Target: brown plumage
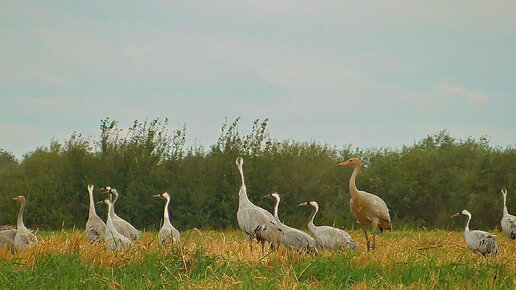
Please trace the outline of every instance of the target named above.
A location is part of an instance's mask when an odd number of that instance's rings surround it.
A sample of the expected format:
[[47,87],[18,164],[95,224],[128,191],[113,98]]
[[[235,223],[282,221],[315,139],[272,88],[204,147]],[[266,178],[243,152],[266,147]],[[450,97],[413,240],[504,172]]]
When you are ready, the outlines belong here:
[[360,224],[364,232],[366,238],[368,251],[371,248],[367,233],[367,227],[372,226],[373,230],[373,240],[372,249],[375,250],[375,244],[376,228],[378,227],[380,231],[387,230],[391,230],[392,226],[388,208],[385,202],[379,197],[373,194],[363,191],[358,190],[356,186],[355,180],[362,167],[361,161],[357,158],[352,158],[347,161],[338,164],[338,166],[349,166],[353,168],[353,172],[349,183],[350,193],[351,195],[350,208],[353,215]]

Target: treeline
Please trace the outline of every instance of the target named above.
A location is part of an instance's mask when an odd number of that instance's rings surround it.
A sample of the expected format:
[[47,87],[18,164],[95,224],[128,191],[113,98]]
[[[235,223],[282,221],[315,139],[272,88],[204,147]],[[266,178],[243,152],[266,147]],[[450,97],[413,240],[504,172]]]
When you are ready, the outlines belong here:
[[[5,150],[0,150],[0,223],[15,224],[19,205],[10,198],[23,194],[28,200],[25,216],[26,224],[34,229],[83,228],[87,219],[89,202],[86,187],[90,182],[97,188],[109,185],[118,189],[121,195],[116,208],[118,215],[133,223],[138,229],[157,229],[162,217],[163,201],[151,198],[155,194],[168,190],[172,197],[171,207],[173,223],[180,231],[191,228],[216,229],[236,228],[237,194],[240,182],[235,163],[236,156],[243,156],[247,188],[252,201],[267,209],[272,209],[272,200],[260,197],[275,190],[281,195],[280,216],[286,224],[305,228],[309,209],[296,207],[297,203],[315,199],[321,207],[316,224],[333,224],[345,228],[357,228],[356,223],[349,210],[349,179],[352,169],[336,167],[337,163],[352,157],[360,157],[365,165],[357,180],[358,188],[380,195],[388,204],[395,229],[403,227],[456,228],[463,225],[463,220],[450,220],[450,215],[464,208],[472,211],[474,228],[493,228],[499,225],[502,209],[500,188],[509,188],[508,209],[516,214],[516,147],[492,147],[486,138],[457,140],[444,131],[402,148],[374,148],[362,149],[349,146],[339,148],[313,142],[277,141],[268,135],[267,120],[256,120],[250,133],[246,135],[238,132],[239,119],[224,123],[218,141],[208,148],[186,146],[186,128],[170,132],[167,128],[167,120],[137,121],[125,132],[118,127],[118,123],[107,118],[100,122],[100,140],[92,140],[75,133],[65,142],[52,141],[49,147],[41,147],[24,155],[21,161]],[[104,218],[106,210],[103,205],[96,205],[98,214]],[[104,195],[96,193],[96,200],[104,199]]]

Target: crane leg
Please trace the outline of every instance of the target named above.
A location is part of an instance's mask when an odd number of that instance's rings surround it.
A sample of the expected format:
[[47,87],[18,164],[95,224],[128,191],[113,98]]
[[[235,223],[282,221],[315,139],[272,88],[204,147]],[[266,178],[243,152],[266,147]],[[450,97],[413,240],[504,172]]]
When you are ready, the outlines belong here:
[[377,221],[375,220],[374,219],[372,223],[373,229],[373,242],[372,249],[375,250],[376,237]]
[[253,238],[250,236],[248,236],[248,241],[250,248],[251,254],[252,252],[252,242]]
[[261,240],[262,256],[264,253],[265,240]]
[[363,230],[365,235],[367,246],[367,251],[371,250],[370,249],[370,243],[368,239],[367,231],[365,227],[362,227]]

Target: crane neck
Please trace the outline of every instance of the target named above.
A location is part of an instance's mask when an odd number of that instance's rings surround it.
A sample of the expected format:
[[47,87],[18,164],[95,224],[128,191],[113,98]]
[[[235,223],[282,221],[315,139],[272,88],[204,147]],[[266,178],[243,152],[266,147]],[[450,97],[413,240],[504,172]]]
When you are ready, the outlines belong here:
[[354,169],[350,179],[349,186],[350,191],[352,198],[358,198],[360,194],[356,186],[356,178],[357,176],[360,172],[361,168],[359,166],[355,166]]
[[17,221],[17,228],[18,230],[22,229],[26,229],[26,228],[23,221],[23,216],[25,205],[24,203],[21,203],[21,205],[18,216]]
[[89,216],[95,216],[96,214],[95,206],[94,204],[93,191],[88,189],[89,195],[90,204],[89,211]]
[[471,215],[468,215],[468,217],[465,227],[465,232],[469,232],[470,231],[469,226],[469,224],[471,219]]
[[273,214],[276,219],[279,220],[279,216],[278,211],[279,207],[280,199],[279,197],[275,197],[275,205],[273,210]]
[[240,188],[238,193],[239,199],[239,204],[250,203],[250,200],[248,198],[245,185],[243,184]]
[[315,206],[309,218],[308,228],[310,231],[314,231],[312,230],[315,229],[314,221],[315,217],[318,212],[319,209],[318,206]]
[[504,193],[503,198],[503,206],[504,204],[503,211],[503,215],[507,215],[509,214],[508,211],[506,204],[506,196]]
[[169,212],[168,207],[170,202],[170,198],[167,198],[166,201],[164,209],[164,222],[169,221]]

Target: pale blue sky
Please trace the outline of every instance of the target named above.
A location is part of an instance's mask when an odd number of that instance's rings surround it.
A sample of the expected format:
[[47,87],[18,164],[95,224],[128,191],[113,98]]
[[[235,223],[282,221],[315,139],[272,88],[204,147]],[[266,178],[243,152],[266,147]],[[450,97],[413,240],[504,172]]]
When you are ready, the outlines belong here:
[[312,140],[339,146],[350,144],[361,147],[398,146],[412,143],[444,129],[457,138],[488,136],[492,145],[511,146],[516,144],[516,7],[515,1],[378,1],[205,1],[84,1],[82,5],[69,1],[58,5],[56,1],[4,1],[0,7],[0,148],[20,156],[42,145],[47,146],[52,138],[63,141],[75,131],[87,136],[99,136],[99,120],[105,117],[119,121],[121,127],[128,127],[136,120],[168,118],[171,131],[186,125],[188,142],[209,145],[215,143],[225,116],[231,120],[242,116],[241,131],[247,133],[254,119],[270,118],[270,135],[276,139]]

